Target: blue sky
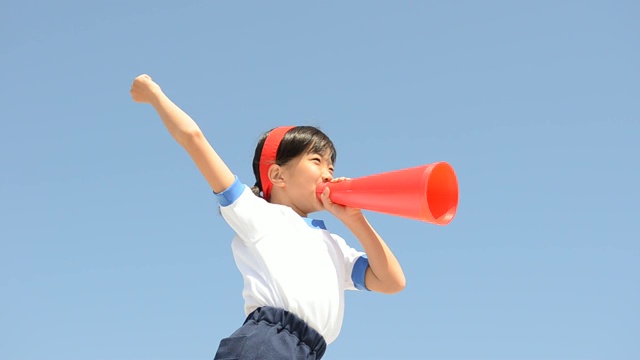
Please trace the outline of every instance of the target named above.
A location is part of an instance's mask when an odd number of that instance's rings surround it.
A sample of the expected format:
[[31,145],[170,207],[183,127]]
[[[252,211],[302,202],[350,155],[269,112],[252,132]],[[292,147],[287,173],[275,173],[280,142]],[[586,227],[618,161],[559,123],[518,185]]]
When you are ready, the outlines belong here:
[[[638,230],[640,123],[640,4],[633,1],[318,1],[313,2],[115,1],[3,1],[0,13],[2,138],[0,152],[0,359],[212,359],[220,339],[234,331],[243,319],[240,277],[229,249],[233,233],[220,217],[210,190],[184,151],[172,140],[150,107],[131,102],[128,88],[136,75],[148,73],[198,122],[210,141],[241,179],[253,183],[250,162],[259,134],[276,125],[307,124],[319,126],[332,137],[338,148],[336,175],[355,177],[445,160],[455,167],[460,184],[460,206],[454,222],[445,227],[368,212],[368,217],[399,258],[409,283],[399,295],[349,292],[342,336],[327,350],[326,359],[640,359],[640,238]],[[318,213],[331,229],[357,248],[361,247],[330,214]]]

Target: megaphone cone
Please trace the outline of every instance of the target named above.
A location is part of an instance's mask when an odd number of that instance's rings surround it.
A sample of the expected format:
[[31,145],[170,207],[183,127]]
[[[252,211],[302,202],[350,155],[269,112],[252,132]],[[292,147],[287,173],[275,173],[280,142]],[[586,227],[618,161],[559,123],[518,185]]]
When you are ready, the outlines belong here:
[[419,220],[439,225],[446,225],[451,222],[456,212],[458,204],[458,185],[455,173],[451,165],[445,162],[438,162],[432,164],[377,174],[333,183],[327,182],[319,184],[316,191],[319,198],[326,187],[330,187],[330,200],[341,205]]

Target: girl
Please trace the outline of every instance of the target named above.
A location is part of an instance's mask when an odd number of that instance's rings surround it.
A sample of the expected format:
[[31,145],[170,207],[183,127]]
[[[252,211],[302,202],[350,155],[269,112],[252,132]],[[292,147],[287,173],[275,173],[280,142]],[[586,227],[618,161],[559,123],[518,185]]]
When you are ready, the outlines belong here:
[[[333,179],[336,152],[330,139],[317,128],[305,126],[276,128],[263,135],[256,148],[253,165],[256,181],[253,192],[236,177],[209,144],[195,122],[168,98],[148,75],[139,75],[133,82],[131,94],[134,101],[152,105],[175,140],[187,151],[212,189],[219,203],[223,217],[236,233],[232,246],[234,258],[244,281],[243,295],[247,317],[242,327],[220,343],[215,359],[321,359],[327,344],[335,340],[342,325],[344,305],[344,289],[370,290],[385,293],[397,293],[405,287],[405,278],[398,261],[383,240],[369,224],[360,210],[331,203],[328,187],[318,199],[315,189],[320,182],[341,181],[345,178]],[[364,248],[365,254],[349,247],[342,238],[328,232],[322,221],[309,219],[308,214],[325,209],[343,222]]]

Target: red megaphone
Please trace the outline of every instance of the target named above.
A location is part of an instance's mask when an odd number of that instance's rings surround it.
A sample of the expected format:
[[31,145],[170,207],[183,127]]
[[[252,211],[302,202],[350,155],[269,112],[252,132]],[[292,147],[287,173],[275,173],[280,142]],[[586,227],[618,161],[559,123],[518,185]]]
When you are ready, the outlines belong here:
[[319,198],[326,187],[330,187],[330,199],[336,204],[424,221],[439,225],[446,225],[451,222],[456,212],[458,203],[458,187],[457,178],[451,165],[445,162],[438,162],[432,164],[377,174],[333,183],[326,182],[318,185],[316,192]]

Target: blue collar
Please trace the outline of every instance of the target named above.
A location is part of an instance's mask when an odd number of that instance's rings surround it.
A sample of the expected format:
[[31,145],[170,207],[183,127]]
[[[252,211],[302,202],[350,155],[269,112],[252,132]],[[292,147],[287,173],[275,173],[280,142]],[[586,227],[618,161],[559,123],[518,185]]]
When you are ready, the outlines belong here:
[[307,217],[303,218],[308,225],[313,228],[327,230],[323,220],[307,218],[305,218]]

